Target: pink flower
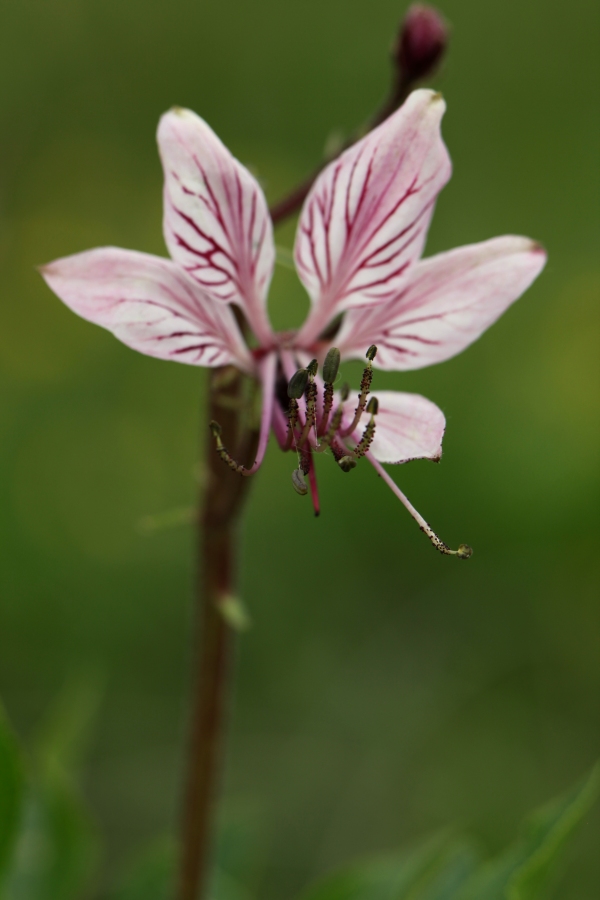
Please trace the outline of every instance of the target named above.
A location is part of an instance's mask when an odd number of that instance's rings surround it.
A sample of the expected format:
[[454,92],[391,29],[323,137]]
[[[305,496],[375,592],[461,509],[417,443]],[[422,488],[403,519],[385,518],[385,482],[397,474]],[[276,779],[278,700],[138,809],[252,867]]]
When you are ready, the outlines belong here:
[[[273,333],[265,305],[275,260],[272,226],[264,194],[254,177],[228,151],[204,121],[188,110],[174,109],[162,117],[157,134],[164,171],[164,235],[171,259],[115,248],[99,248],[52,262],[41,271],[52,290],[75,312],[109,330],[125,344],[148,355],[200,366],[233,365],[262,383],[262,417],[256,461],[249,469],[232,460],[221,442],[219,425],[211,423],[220,455],[238,473],[249,476],[261,466],[271,427],[281,447],[299,454],[293,481],[298,492],[307,493],[303,475],[308,474],[316,512],[318,508],[314,457],[325,449],[346,472],[365,456],[394,491],[438,549],[466,559],[471,548],[450,551],[414,509],[381,464],[397,464],[421,457],[439,461],[445,420],[438,407],[422,396],[383,390],[367,403],[374,367],[389,370],[413,369],[444,361],[465,349],[525,291],[545,265],[545,252],[527,237],[504,236],[420,260],[436,198],[450,176],[451,164],[439,130],[445,105],[439,94],[419,89],[387,120],[329,165],[317,179],[300,214],[294,253],[297,272],[311,299],[310,313],[298,332]],[[360,395],[333,394],[339,358],[333,344],[345,359],[368,357]],[[326,361],[326,383],[317,375],[317,361]],[[242,320],[255,338],[249,345],[238,322]]]

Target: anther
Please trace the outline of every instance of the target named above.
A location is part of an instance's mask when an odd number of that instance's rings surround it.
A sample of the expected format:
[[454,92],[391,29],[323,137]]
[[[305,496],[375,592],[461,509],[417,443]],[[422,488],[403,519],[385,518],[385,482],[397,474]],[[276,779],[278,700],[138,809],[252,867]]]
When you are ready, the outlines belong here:
[[317,374],[318,368],[318,363],[316,359],[312,359],[306,368],[309,376],[313,377]]
[[324,391],[322,416],[319,427],[319,433],[323,434],[326,432],[330,414],[333,405],[334,393],[334,382],[338,373],[340,362],[340,351],[336,348],[331,348],[327,354],[323,366]]
[[376,356],[377,352],[377,346],[373,344],[368,348],[368,349],[366,353],[366,358],[371,362],[373,361]]
[[345,455],[337,462],[341,470],[346,473],[349,472],[357,466],[357,460],[353,457],[349,455]]
[[460,544],[456,553],[457,557],[460,559],[469,559],[473,554],[473,549],[469,545],[465,544]]
[[344,402],[347,400],[350,394],[350,388],[349,383],[345,382],[340,389],[340,393],[341,401]]
[[303,496],[308,493],[308,487],[305,482],[305,478],[304,474],[301,469],[298,468],[293,470],[292,475],[292,483],[294,488],[299,495]]
[[378,412],[378,399],[372,396],[368,403],[366,408],[366,412],[372,415],[376,415]]
[[340,364],[341,357],[340,352],[337,348],[333,347],[328,351],[323,364],[323,379],[326,384],[333,384],[337,376]]
[[298,400],[302,397],[309,381],[309,372],[305,369],[299,369],[292,377],[289,381],[287,391],[289,398]]
[[238,464],[229,453],[221,440],[222,428],[219,423],[212,419],[209,426],[215,440],[217,453],[226,464],[234,471],[241,475],[244,471],[245,467]]

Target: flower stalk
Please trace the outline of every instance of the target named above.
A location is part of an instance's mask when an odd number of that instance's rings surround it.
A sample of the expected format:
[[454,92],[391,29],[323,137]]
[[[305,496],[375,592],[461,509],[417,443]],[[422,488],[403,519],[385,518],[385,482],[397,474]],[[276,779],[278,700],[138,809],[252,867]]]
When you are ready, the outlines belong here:
[[[193,651],[191,705],[187,762],[182,811],[180,865],[175,900],[194,900],[206,896],[209,888],[214,838],[214,819],[223,755],[231,666],[234,647],[235,630],[226,616],[223,606],[235,593],[238,551],[238,521],[250,484],[249,478],[235,478],[215,452],[212,436],[207,428],[207,485],[201,504],[198,528],[198,566],[195,596],[195,633]],[[241,422],[236,406],[243,396],[245,375],[229,367],[211,371],[210,417],[218,417],[237,458],[251,457],[256,445],[257,435],[250,422]]]

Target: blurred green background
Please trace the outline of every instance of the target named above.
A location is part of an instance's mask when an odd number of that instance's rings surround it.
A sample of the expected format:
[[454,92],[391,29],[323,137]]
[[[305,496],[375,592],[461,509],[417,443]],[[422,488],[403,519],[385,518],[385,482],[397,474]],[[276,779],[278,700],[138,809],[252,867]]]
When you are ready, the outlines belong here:
[[[548,246],[549,265],[537,283],[477,345],[442,366],[402,375],[376,373],[375,385],[421,392],[439,404],[449,419],[442,466],[418,462],[394,471],[399,484],[448,543],[470,542],[477,552],[468,565],[438,556],[368,465],[345,477],[330,464],[319,467],[323,512],[319,521],[290,487],[290,460],[272,446],[246,511],[241,583],[255,626],[240,642],[223,815],[249,817],[261,848],[260,900],[282,900],[321,872],[359,853],[392,848],[456,822],[494,852],[512,837],[524,813],[580,777],[599,753],[598,469],[598,338],[600,269],[597,258],[598,7],[593,1],[504,0],[501,4],[447,0],[442,7],[453,28],[450,54],[434,84],[449,102],[443,131],[454,163],[454,177],[439,201],[427,253],[509,232],[530,235]],[[69,312],[47,289],[33,267],[58,256],[108,244],[165,254],[161,233],[161,172],[153,136],[159,115],[175,103],[198,110],[239,158],[258,174],[273,201],[311,169],[333,129],[350,130],[372,111],[388,88],[388,46],[406,6],[390,0],[257,0],[142,0],[7,0],[0,17],[0,580],[0,693],[18,730],[26,739],[63,683],[93,669],[106,683],[84,789],[106,839],[105,874],[109,879],[144,842],[176,827],[185,722],[194,535],[186,526],[146,535],[138,526],[144,516],[191,505],[198,491],[198,445],[205,437],[204,371],[144,358]],[[589,900],[598,896],[597,816],[574,842],[561,896]],[[276,326],[291,327],[301,321],[308,303],[293,274],[278,270],[270,299]],[[279,230],[278,242],[291,248],[293,224]]]

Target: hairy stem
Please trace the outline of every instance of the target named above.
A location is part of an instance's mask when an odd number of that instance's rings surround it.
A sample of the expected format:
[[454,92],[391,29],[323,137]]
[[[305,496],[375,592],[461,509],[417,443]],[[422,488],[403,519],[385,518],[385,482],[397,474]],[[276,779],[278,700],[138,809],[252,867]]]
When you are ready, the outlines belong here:
[[[235,593],[237,550],[237,523],[250,481],[231,472],[217,455],[207,426],[208,445],[206,462],[208,477],[198,525],[198,569],[196,587],[196,619],[188,758],[182,810],[180,871],[176,894],[177,900],[195,900],[206,897],[210,881],[216,801],[224,751],[224,736],[234,639],[234,633],[219,609],[225,599]],[[251,451],[257,435],[224,400],[240,400],[244,376],[234,370],[214,370],[211,376],[210,408],[208,420],[218,417],[239,459]]]

